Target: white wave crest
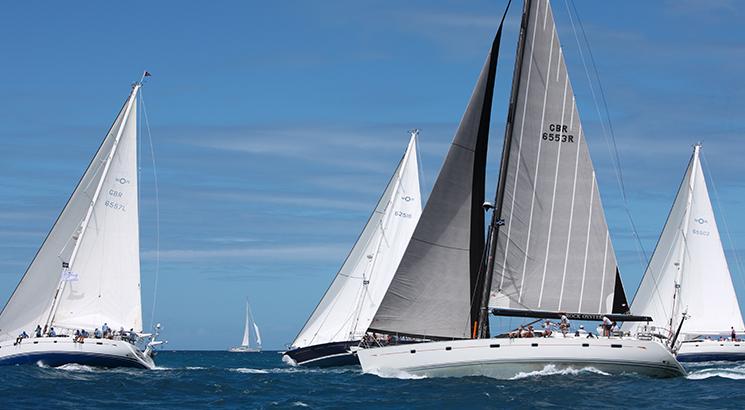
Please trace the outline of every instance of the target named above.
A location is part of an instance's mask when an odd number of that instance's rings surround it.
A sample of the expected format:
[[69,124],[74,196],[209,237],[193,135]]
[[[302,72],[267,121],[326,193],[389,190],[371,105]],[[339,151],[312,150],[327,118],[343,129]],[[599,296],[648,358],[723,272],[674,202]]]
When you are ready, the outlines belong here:
[[270,372],[264,369],[243,368],[236,368],[234,369],[229,369],[230,371],[247,374],[266,374]]
[[585,367],[576,369],[571,367],[559,368],[554,364],[547,365],[541,370],[526,372],[519,372],[509,380],[515,380],[527,378],[558,375],[572,375],[589,374],[587,373],[609,376],[610,374],[599,370],[593,367]]
[[302,407],[309,407],[309,405],[301,401],[296,401],[292,403],[293,406]]
[[284,363],[294,367],[297,367],[297,362],[287,355],[282,355],[282,360]]
[[96,370],[95,368],[90,366],[73,363],[69,363],[71,364],[66,364],[55,368],[59,370],[60,370],[76,372],[95,372]]
[[402,370],[394,369],[373,369],[367,372],[369,374],[375,375],[379,377],[386,378],[393,378],[407,380],[412,380],[425,379],[428,377],[424,375],[418,375],[412,374]]
[[725,378],[735,380],[741,380],[745,379],[745,369],[738,367],[732,368],[715,368],[705,369],[693,372],[689,374],[686,378],[690,380],[702,380],[710,378],[715,377]]

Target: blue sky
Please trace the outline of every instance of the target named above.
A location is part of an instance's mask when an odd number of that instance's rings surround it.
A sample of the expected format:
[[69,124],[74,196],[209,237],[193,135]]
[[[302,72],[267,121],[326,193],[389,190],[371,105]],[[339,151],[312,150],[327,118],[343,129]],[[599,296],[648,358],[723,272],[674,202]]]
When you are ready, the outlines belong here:
[[[505,2],[483,1],[272,2],[230,1],[213,3],[132,1],[115,3],[7,3],[0,18],[3,90],[0,108],[0,297],[6,301],[69,195],[128,92],[144,68],[154,73],[143,91],[152,130],[160,183],[161,231],[161,269],[156,314],[173,349],[222,349],[241,341],[242,303],[248,296],[269,348],[281,348],[291,341],[323,293],[361,229],[406,146],[408,128],[420,127],[424,191],[429,191],[477,77]],[[696,140],[703,141],[709,175],[715,179],[722,205],[718,215],[725,218],[733,241],[725,243],[739,296],[745,298],[745,281],[733,256],[745,260],[743,156],[745,128],[745,34],[741,25],[745,12],[734,0],[596,2],[575,0],[600,73],[619,150],[629,203],[647,256],[651,253]],[[644,267],[631,231],[589,85],[598,91],[597,80],[588,81],[563,0],[553,4],[627,292],[632,296]],[[514,54],[520,7],[514,7],[508,18],[496,88],[490,155],[489,196],[493,195]],[[144,319],[149,322],[153,299],[155,192],[149,156],[142,155],[141,215]]]

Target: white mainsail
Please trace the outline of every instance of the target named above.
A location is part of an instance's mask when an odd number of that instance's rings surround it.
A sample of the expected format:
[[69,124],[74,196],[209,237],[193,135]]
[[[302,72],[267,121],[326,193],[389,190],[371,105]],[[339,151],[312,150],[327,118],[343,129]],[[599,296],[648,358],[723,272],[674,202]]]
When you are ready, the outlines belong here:
[[58,328],[80,328],[93,329],[107,322],[109,327],[142,330],[140,290],[139,239],[137,184],[137,110],[136,103],[139,83],[133,89],[113,125],[21,281],[0,315],[0,333],[6,336],[13,336],[23,330],[30,331],[38,325],[50,324]]
[[246,305],[246,312],[243,338],[241,344],[241,346],[249,346],[250,340],[250,336],[249,311],[248,302]]
[[368,222],[327,292],[293,343],[293,347],[298,348],[319,344],[360,339],[365,334],[372,320],[397,268],[421,213],[421,203],[418,168],[416,132],[413,132],[405,154]]
[[700,160],[700,145],[695,145],[693,154],[669,215],[632,305],[635,314],[651,316],[654,320],[652,324],[673,333],[685,312],[689,315],[681,330],[682,334],[691,336],[729,334],[731,326],[740,331],[745,328],[718,230]]

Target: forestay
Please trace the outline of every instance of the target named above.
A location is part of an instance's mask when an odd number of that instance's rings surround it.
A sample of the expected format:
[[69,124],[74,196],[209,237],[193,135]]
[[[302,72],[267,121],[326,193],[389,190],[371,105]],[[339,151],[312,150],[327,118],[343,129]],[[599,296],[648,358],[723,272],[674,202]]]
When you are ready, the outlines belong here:
[[[81,226],[103,174],[107,160],[117,136],[124,126],[119,147],[103,187],[104,191],[94,209],[85,246],[81,245],[78,265],[70,266],[67,279],[79,279],[64,296],[59,309],[62,318],[68,318],[62,323],[77,327],[95,328],[107,321],[112,328],[114,324],[141,330],[138,246],[136,148],[135,134],[136,126],[136,112],[132,112],[125,121],[129,107],[135,110],[136,87],[130,95],[68,201],[0,315],[0,334],[14,337],[23,330],[29,332],[38,325],[46,323],[63,271],[63,262],[68,262],[81,232]],[[106,205],[106,201],[121,205],[125,209],[116,209]],[[80,320],[71,319],[71,313],[82,315]],[[124,178],[128,183],[120,184],[115,178]],[[109,194],[109,190],[121,192],[121,196]],[[105,256],[113,258],[103,263],[101,258]]]
[[732,326],[739,332],[745,328],[722,245],[699,155],[700,146],[696,145],[676,198],[632,305],[634,313],[652,316],[654,320],[652,324],[670,332],[676,328],[684,312],[690,316],[683,324],[682,333],[690,336],[728,334]]
[[293,347],[298,348],[319,344],[360,339],[366,332],[390,283],[421,214],[421,202],[418,165],[416,133],[413,133],[405,153],[368,222],[325,295],[293,343]]
[[550,5],[547,0],[530,1],[522,62],[519,79],[501,215],[505,225],[499,229],[491,296],[489,306],[525,310],[563,311],[583,313],[624,313],[628,310],[618,274],[616,259],[607,226],[594,171],[569,78]]

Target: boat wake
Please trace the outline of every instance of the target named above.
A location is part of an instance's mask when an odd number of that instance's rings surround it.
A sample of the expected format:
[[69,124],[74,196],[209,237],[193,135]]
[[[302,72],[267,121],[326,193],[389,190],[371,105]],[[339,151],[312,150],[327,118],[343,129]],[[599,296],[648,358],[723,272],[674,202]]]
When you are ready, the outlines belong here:
[[509,380],[516,380],[528,378],[559,375],[571,375],[592,374],[596,374],[605,376],[609,376],[610,374],[599,370],[593,367],[585,367],[576,369],[571,367],[567,368],[559,368],[551,364],[545,366],[542,370],[526,372],[519,372]]
[[332,373],[342,373],[359,372],[359,369],[350,367],[346,368],[342,367],[336,368],[318,368],[296,367],[280,367],[278,368],[266,368],[262,369],[258,368],[228,368],[227,371],[249,374],[298,374],[319,373],[323,373],[327,374]]

